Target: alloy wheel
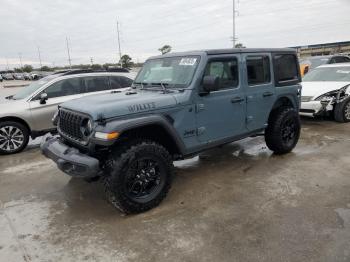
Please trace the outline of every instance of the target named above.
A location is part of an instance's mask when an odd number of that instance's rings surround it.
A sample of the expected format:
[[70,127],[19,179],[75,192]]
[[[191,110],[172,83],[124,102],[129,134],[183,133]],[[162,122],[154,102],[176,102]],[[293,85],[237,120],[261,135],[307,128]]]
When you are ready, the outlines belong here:
[[0,149],[7,152],[15,151],[23,145],[25,139],[22,130],[17,127],[13,126],[4,126],[0,128]]

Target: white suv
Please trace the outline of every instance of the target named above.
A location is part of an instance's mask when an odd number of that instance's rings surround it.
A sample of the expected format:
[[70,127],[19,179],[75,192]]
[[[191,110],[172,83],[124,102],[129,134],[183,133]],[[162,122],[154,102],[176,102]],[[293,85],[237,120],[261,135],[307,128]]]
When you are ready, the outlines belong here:
[[90,95],[112,92],[124,91],[130,87],[136,74],[124,72],[101,72],[67,71],[69,72],[58,73],[45,77],[29,85],[16,94],[8,97],[0,102],[0,154],[10,154],[17,153],[23,150],[28,143],[30,137],[35,138],[49,132],[56,131],[52,122],[52,118],[57,110],[59,104],[67,101],[85,96]]

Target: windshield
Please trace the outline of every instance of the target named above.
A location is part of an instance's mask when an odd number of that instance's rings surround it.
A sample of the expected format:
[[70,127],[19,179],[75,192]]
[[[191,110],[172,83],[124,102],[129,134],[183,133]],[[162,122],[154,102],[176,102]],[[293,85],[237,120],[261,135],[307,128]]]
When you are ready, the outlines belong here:
[[34,82],[20,90],[20,91],[12,97],[16,100],[23,99],[29,96],[34,92],[53,79],[59,76],[60,75],[51,75]]
[[329,59],[330,58],[324,57],[317,57],[313,58],[309,58],[301,60],[300,64],[305,64],[309,65],[310,69],[313,69],[321,65],[326,64],[328,63]]
[[161,86],[180,88],[185,88],[189,86],[191,82],[200,59],[198,56],[183,56],[181,57],[169,57],[149,60],[145,63],[140,72],[136,78],[133,84],[141,84],[145,88],[153,86]]
[[303,81],[307,82],[318,81],[338,81],[342,82],[342,81],[346,82],[350,82],[350,67],[319,67],[308,73],[303,79]]

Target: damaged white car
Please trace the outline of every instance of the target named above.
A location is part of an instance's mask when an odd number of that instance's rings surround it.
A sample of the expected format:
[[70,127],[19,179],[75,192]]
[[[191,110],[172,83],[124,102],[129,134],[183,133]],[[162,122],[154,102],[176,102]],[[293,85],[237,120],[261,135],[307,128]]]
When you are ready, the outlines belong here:
[[300,112],[301,115],[309,116],[328,115],[334,115],[335,120],[339,122],[350,122],[350,63],[344,63],[340,64],[331,64],[320,66],[309,73],[303,78],[302,89],[302,100]]

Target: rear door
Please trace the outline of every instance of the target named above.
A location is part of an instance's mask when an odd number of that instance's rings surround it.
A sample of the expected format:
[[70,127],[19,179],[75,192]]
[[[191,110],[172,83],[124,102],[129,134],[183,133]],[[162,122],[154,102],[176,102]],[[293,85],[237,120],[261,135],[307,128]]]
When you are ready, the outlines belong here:
[[269,114],[276,98],[275,88],[273,83],[272,74],[272,59],[270,53],[255,53],[253,54],[243,54],[245,73],[245,90],[247,102],[247,114],[246,123],[247,129],[251,131],[266,127]]
[[[34,129],[38,131],[50,129],[54,128],[52,122],[52,118],[54,114],[58,109],[58,105],[67,101],[81,97],[84,95],[84,88],[82,84],[81,78],[71,78],[58,81],[49,86],[35,97],[29,102],[32,116],[34,124]],[[48,98],[45,103],[41,103],[40,96],[42,93],[46,93]]]

